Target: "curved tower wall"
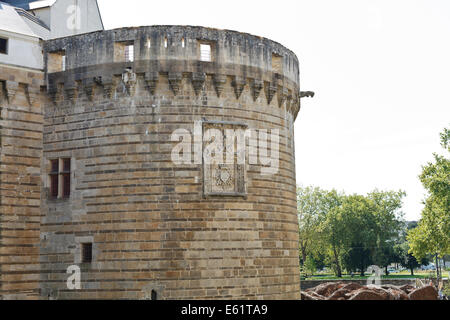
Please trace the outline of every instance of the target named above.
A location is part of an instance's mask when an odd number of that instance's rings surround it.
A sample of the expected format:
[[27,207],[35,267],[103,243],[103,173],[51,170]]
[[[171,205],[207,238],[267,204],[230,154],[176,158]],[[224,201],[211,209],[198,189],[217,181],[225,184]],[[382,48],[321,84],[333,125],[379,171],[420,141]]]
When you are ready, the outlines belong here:
[[[147,299],[156,294],[156,299],[299,299],[298,228],[296,208],[296,192],[293,124],[300,107],[298,60],[294,54],[279,44],[263,38],[237,32],[194,27],[156,26],[113,30],[57,39],[45,43],[47,69],[47,96],[44,111],[43,207],[44,216],[41,228],[41,295],[45,298],[72,299]],[[269,133],[268,148],[259,143],[257,161],[249,161],[249,143],[245,163],[207,164],[197,152],[206,148],[209,142],[196,140],[194,133],[206,133],[210,128],[225,133],[227,129]],[[69,199],[49,199],[51,159],[71,158],[71,190]],[[189,148],[192,161],[179,163],[173,159],[173,149],[181,144],[172,138],[175,130],[193,133]],[[81,269],[81,290],[69,290],[66,285],[67,267],[77,264]],[[82,263],[82,243],[92,243],[92,263]],[[200,61],[200,44],[211,45],[211,61]],[[279,155],[272,151],[270,133],[279,132]],[[123,49],[129,45],[134,45],[134,61],[126,63]],[[65,55],[66,71],[58,70],[58,57]],[[260,161],[266,150],[273,162]],[[252,133],[250,141],[264,141]],[[271,166],[276,170],[269,174],[263,169]]]

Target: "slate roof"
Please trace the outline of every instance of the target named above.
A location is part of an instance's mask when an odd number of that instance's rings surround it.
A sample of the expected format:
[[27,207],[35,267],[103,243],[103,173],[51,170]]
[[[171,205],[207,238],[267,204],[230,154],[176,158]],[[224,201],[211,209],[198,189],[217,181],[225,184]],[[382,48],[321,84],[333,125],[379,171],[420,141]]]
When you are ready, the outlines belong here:
[[38,1],[34,0],[30,1],[22,0],[3,0],[1,1],[7,3],[13,6],[18,7],[23,9],[28,10],[36,9],[53,5],[56,1],[57,0],[44,0]]
[[[2,30],[24,35],[41,38],[45,39],[48,35],[48,30],[43,29],[41,22],[33,21],[38,18],[33,17],[28,13],[22,10],[5,3],[6,2],[0,2],[0,30]],[[27,19],[33,22],[34,24],[40,26],[36,28],[31,28],[24,19]]]

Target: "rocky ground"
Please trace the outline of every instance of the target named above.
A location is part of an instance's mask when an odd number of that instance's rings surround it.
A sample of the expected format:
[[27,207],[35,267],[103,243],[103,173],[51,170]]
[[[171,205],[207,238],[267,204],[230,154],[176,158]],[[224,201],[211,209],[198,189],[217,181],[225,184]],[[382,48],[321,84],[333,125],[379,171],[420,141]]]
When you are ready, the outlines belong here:
[[383,286],[370,285],[364,286],[356,283],[328,282],[313,288],[308,289],[301,293],[301,299],[304,300],[438,300],[438,292],[435,287],[431,285],[416,289],[414,286],[406,285],[399,287],[392,285],[381,285]]

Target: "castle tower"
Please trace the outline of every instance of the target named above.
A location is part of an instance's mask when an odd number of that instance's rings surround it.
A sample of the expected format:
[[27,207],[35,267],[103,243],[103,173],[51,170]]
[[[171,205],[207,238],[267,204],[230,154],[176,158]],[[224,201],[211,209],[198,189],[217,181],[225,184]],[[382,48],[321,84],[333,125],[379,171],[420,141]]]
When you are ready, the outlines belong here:
[[[238,32],[186,26],[154,26],[103,31],[51,40],[44,44],[47,75],[44,114],[42,177],[42,217],[40,230],[41,297],[53,299],[298,299],[300,295],[294,142],[294,121],[300,108],[299,67],[297,57],[283,46],[270,40]],[[81,290],[72,290],[66,286],[67,268],[74,265],[81,269]],[[238,140],[242,132],[249,137],[243,150],[227,139],[235,133]]]

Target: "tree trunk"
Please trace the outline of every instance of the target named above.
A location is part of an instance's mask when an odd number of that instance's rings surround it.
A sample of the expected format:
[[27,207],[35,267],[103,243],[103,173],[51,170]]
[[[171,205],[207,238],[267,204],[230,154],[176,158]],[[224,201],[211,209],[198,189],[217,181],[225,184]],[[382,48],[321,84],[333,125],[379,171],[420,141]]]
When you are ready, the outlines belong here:
[[335,262],[336,265],[337,277],[341,278],[342,277],[342,273],[339,261],[339,258],[335,247],[333,245],[333,250]]
[[440,275],[439,271],[439,267],[438,254],[436,254],[435,256],[435,260],[436,266],[435,264],[437,279],[437,281],[439,281]]
[[435,257],[436,265],[436,283],[439,283],[440,275],[441,277],[439,270],[439,260],[437,252]]
[[414,268],[412,267],[410,268],[411,272],[411,275],[414,276],[414,271],[413,273]]
[[388,275],[389,275],[388,268],[388,266],[385,266],[385,274]]
[[301,260],[302,265],[303,267],[306,261],[306,245],[302,244],[300,244],[302,256],[302,262]]

